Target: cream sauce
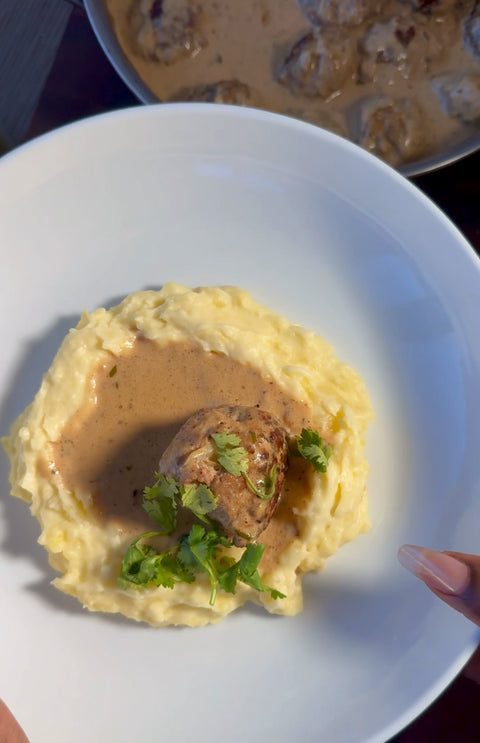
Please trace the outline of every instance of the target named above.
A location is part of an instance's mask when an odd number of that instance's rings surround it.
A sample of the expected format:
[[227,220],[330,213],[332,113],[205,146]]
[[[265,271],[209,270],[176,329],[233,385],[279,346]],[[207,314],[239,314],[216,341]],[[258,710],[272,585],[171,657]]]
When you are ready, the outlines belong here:
[[[407,140],[401,154],[385,152],[385,160],[415,160],[478,133],[478,126],[465,124],[455,117],[447,115],[432,87],[432,78],[445,72],[473,70],[480,75],[480,59],[476,61],[466,52],[461,39],[461,23],[467,16],[472,4],[443,0],[444,13],[435,8],[433,16],[413,11],[406,0],[387,0],[378,16],[346,30],[356,50],[356,67],[338,91],[325,100],[297,95],[275,81],[280,65],[295,42],[312,29],[294,0],[197,0],[196,5],[202,9],[200,30],[205,43],[198,53],[167,65],[144,57],[136,51],[131,19],[132,0],[105,0],[115,32],[124,53],[146,84],[159,99],[165,101],[177,97],[180,91],[198,86],[228,80],[236,80],[248,86],[252,92],[251,105],[304,119],[360,142],[362,137],[358,130],[358,106],[364,98],[379,94],[412,100],[421,110],[421,121],[413,134],[409,131],[404,135]],[[372,77],[365,56],[365,46],[374,41],[382,42],[382,28],[365,42],[373,23],[387,24],[394,16],[416,19],[417,29],[413,41],[408,43],[409,64],[375,64]]]
[[[132,538],[156,527],[142,509],[142,493],[145,486],[151,484],[161,455],[179,428],[191,414],[203,407],[227,404],[251,406],[258,405],[277,417],[289,432],[298,434],[304,426],[312,425],[310,409],[305,403],[293,399],[275,383],[262,377],[256,370],[217,353],[208,352],[187,343],[172,343],[162,347],[154,342],[139,339],[132,349],[104,364],[93,372],[91,384],[95,390],[96,404],[80,410],[69,422],[58,441],[51,444],[51,469],[55,470],[68,490],[92,494],[94,508],[103,521],[115,524]],[[269,546],[263,558],[265,567],[272,564],[275,554],[282,551],[297,534],[292,509],[302,505],[309,492],[309,469],[298,461],[288,472],[280,505],[260,541]],[[160,540],[158,545],[161,549],[190,527],[188,520],[179,524],[178,532],[168,540]]]

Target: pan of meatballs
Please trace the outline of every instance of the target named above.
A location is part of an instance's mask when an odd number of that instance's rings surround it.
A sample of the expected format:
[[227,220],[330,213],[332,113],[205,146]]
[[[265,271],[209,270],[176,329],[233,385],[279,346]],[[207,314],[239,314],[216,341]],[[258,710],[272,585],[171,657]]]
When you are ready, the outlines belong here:
[[251,106],[304,120],[350,140],[410,177],[448,164],[480,147],[480,0],[241,0],[100,0],[85,0],[86,9],[97,37],[116,70],[142,103],[189,101]]

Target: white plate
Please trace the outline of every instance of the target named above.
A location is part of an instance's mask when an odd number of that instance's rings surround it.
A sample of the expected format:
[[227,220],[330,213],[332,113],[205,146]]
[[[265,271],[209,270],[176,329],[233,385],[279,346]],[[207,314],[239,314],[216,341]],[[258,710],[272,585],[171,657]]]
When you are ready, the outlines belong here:
[[23,147],[0,161],[1,329],[1,430],[5,433],[14,416],[30,401],[66,330],[76,322],[82,309],[112,303],[128,292],[174,280],[189,285],[238,284],[261,302],[322,334],[363,375],[377,414],[368,439],[372,530],[331,558],[324,573],[306,579],[305,611],[296,618],[275,618],[253,609],[240,610],[219,625],[195,630],[155,630],[120,618],[90,614],[48,585],[53,575],[43,551],[35,542],[39,530],[24,504],[7,497],[7,458],[1,457],[0,568],[2,598],[0,616],[0,691],[35,743],[158,741],[316,743],[381,743],[421,712],[457,673],[479,638],[472,625],[440,602],[396,564],[396,548],[405,541],[478,553],[480,402],[480,274],[478,258],[447,219],[405,179],[353,145],[302,122],[251,110],[194,103],[129,110],[78,123]]

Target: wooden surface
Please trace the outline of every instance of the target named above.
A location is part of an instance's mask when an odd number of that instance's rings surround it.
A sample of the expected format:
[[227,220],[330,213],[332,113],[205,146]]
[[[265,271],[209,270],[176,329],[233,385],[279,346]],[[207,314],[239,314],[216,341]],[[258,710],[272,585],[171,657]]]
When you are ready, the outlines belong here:
[[[100,112],[139,104],[135,97],[120,80],[106,59],[96,40],[78,0],[0,0],[0,129],[16,144],[72,121]],[[461,674],[431,707],[405,730],[393,738],[390,743],[480,743],[480,686]],[[480,253],[480,152],[452,166],[414,179],[415,184],[440,206]],[[3,40],[14,30],[32,25],[32,11],[39,25],[50,23],[50,38],[35,38],[36,34],[27,28],[23,48],[14,43],[10,37],[6,47]],[[42,70],[30,69],[41,57]],[[16,68],[6,74],[12,65]]]

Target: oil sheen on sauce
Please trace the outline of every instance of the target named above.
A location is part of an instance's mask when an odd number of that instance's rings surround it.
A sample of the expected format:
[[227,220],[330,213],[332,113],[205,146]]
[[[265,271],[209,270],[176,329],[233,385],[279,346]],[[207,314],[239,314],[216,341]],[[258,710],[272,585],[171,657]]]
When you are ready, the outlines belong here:
[[[473,69],[476,75],[480,73],[480,59],[472,59],[461,40],[462,24],[474,3],[466,0],[440,0],[446,10],[433,16],[413,10],[414,0],[383,0],[378,16],[346,29],[357,51],[355,69],[340,87],[326,98],[299,95],[276,81],[279,67],[293,45],[312,29],[295,0],[195,0],[202,12],[202,35],[206,43],[196,54],[167,64],[142,56],[135,47],[131,22],[132,0],[104,0],[122,51],[145,83],[159,100],[181,99],[178,92],[227,80],[236,80],[248,86],[253,96],[248,105],[301,118],[364,144],[358,130],[359,109],[364,101],[379,95],[412,102],[421,112],[413,134],[408,124],[398,124],[399,137],[403,137],[402,154],[375,152],[395,164],[397,160],[414,160],[478,134],[478,124],[466,123],[458,117],[446,114],[432,86],[432,78],[445,73]],[[413,42],[407,38],[408,50],[392,63],[382,58],[391,53],[392,39],[388,37],[388,20],[399,15],[412,18],[416,25]],[[359,79],[359,71],[364,63],[362,47],[373,24],[377,22],[378,63],[369,79]],[[434,9],[438,3],[424,3]],[[374,152],[374,145],[363,144]]]
[[[293,399],[273,381],[264,379],[256,370],[217,353],[207,352],[186,342],[170,343],[163,347],[152,341],[138,338],[133,348],[103,364],[93,372],[90,382],[97,403],[77,412],[65,427],[59,440],[51,445],[51,464],[68,490],[91,494],[94,508],[100,520],[113,524],[132,538],[155,527],[142,508],[142,493],[145,486],[151,484],[162,453],[185,420],[200,408],[229,404],[251,406],[258,405],[277,417],[291,434],[300,433],[303,426],[311,425],[310,409],[305,403]],[[271,565],[276,553],[282,551],[296,535],[291,509],[309,496],[309,466],[300,458],[289,467],[282,497],[272,520],[259,541],[267,547],[262,563],[265,570]],[[180,523],[179,532],[156,546],[163,548],[175,540],[189,524]]]

